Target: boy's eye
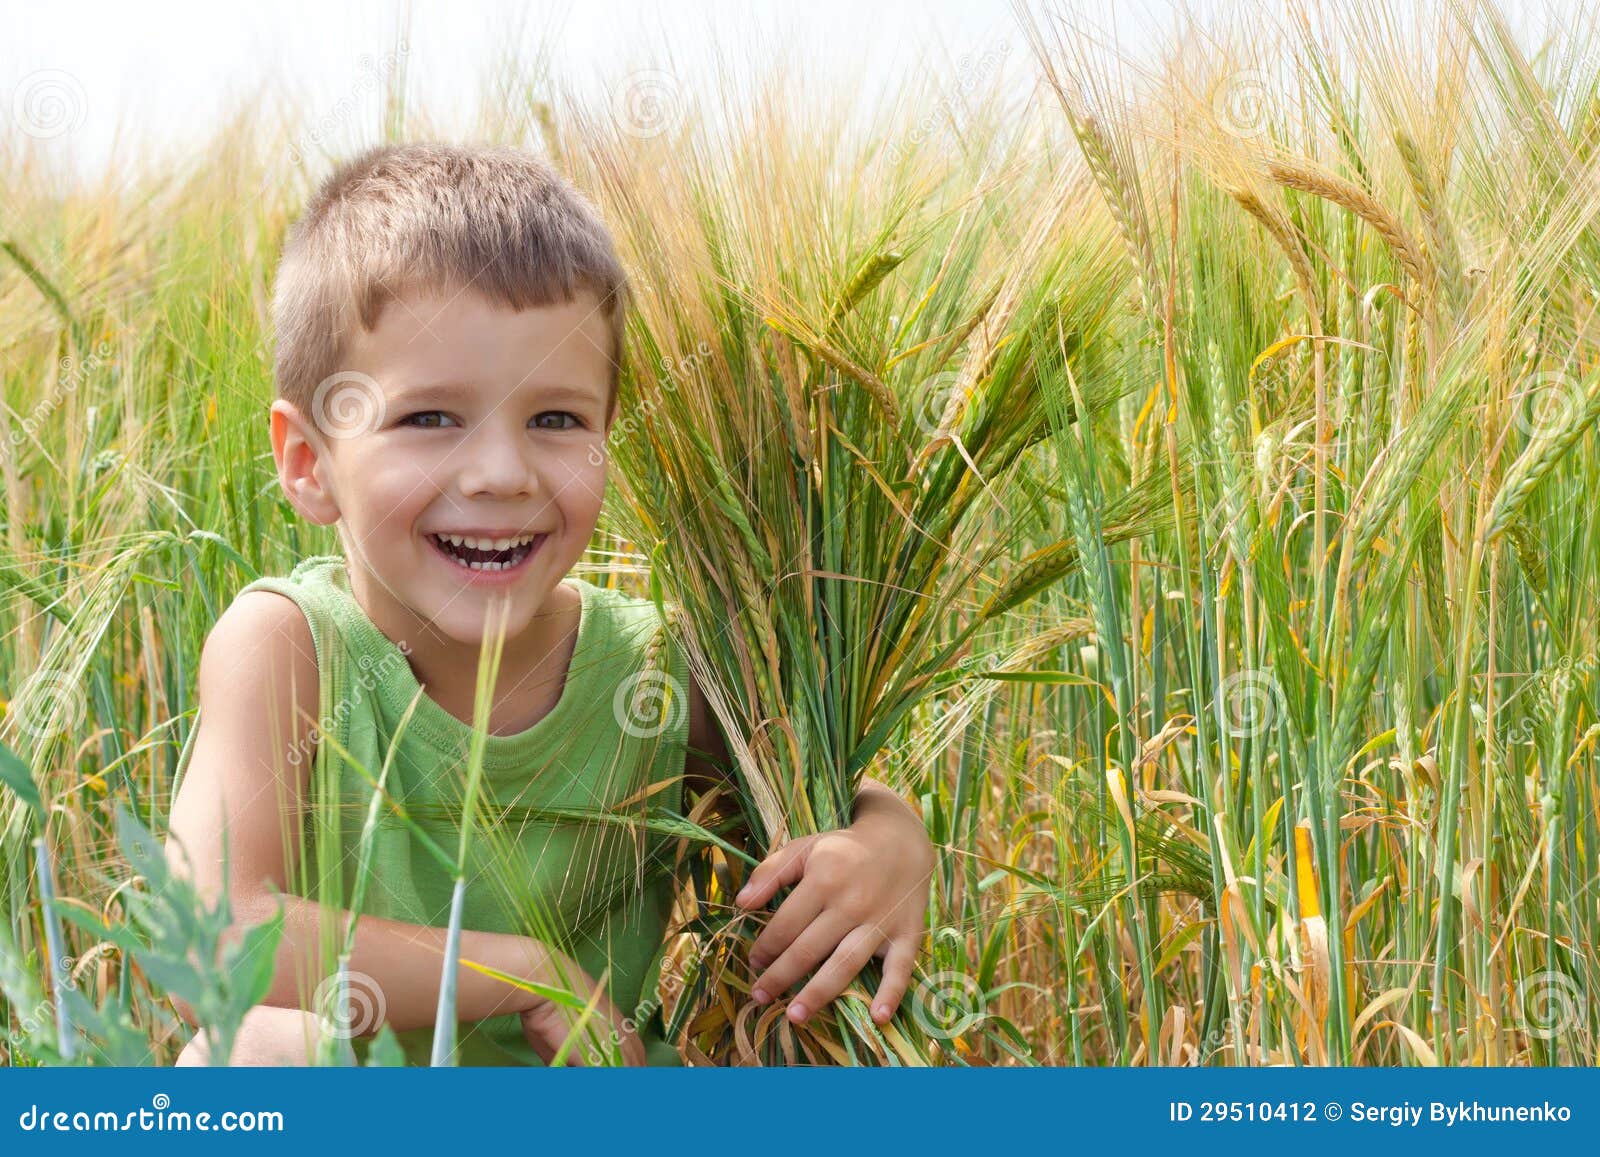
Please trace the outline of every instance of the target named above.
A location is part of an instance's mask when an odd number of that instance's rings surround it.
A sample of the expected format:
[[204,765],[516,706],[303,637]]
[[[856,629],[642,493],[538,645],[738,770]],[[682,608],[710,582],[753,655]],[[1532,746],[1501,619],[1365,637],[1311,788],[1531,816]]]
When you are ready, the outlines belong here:
[[[544,429],[570,429],[582,425],[581,419],[569,412],[547,411],[536,416],[534,420],[535,424]],[[547,421],[554,420],[554,424]]]
[[437,428],[452,420],[445,413],[438,411],[427,411],[412,414],[402,418],[400,425],[410,425],[425,428]]

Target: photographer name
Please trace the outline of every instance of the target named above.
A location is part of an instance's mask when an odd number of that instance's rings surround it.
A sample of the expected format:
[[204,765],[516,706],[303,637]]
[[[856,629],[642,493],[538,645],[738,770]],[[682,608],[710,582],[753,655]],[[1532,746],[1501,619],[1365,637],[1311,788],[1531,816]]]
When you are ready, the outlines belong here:
[[1466,1124],[1508,1122],[1571,1122],[1571,1107],[1546,1101],[1538,1105],[1493,1103],[1471,1101],[1374,1104],[1361,1101],[1233,1101],[1168,1102],[1169,1120],[1178,1123],[1257,1123],[1348,1122],[1360,1124],[1381,1124],[1393,1127],[1417,1127],[1425,1122],[1446,1127]]
[[1416,1127],[1424,1120],[1447,1127],[1478,1122],[1569,1122],[1572,1116],[1567,1105],[1554,1105],[1547,1101],[1537,1105],[1488,1104],[1474,1101],[1411,1103],[1380,1105],[1355,1101],[1350,1103],[1348,1118],[1351,1122],[1385,1124],[1395,1127]]

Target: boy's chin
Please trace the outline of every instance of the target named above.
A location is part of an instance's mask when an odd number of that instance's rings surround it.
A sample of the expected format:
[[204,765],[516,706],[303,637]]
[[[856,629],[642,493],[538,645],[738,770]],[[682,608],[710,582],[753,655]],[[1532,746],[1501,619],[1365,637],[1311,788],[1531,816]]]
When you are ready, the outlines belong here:
[[[430,619],[430,626],[435,633],[455,643],[477,647],[492,635],[501,615],[507,613],[503,603],[508,596],[503,592],[479,592],[469,598],[459,598]],[[535,609],[528,591],[517,591],[509,593],[510,605],[505,624],[506,639],[515,638],[528,628]]]

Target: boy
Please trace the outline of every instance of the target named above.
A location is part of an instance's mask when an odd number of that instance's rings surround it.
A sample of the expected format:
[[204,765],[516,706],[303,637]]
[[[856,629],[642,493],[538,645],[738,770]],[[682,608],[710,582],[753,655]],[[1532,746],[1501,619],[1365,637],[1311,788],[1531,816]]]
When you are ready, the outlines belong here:
[[[590,543],[606,486],[606,438],[616,414],[626,283],[609,235],[590,204],[542,161],[521,150],[420,144],[370,150],[327,179],[288,238],[274,296],[276,387],[269,428],[281,486],[296,511],[317,525],[338,524],[343,556],[305,560],[290,577],[252,583],[215,623],[200,658],[198,727],[172,809],[169,857],[213,893],[221,888],[222,834],[227,832],[232,903],[242,923],[259,921],[284,905],[285,930],[270,994],[245,1020],[233,1063],[302,1063],[312,1015],[296,970],[318,969],[318,926],[342,928],[347,913],[290,892],[297,827],[312,807],[317,720],[375,774],[394,743],[393,797],[447,806],[459,790],[485,624],[504,620],[504,651],[490,707],[484,785],[492,804],[619,803],[644,785],[664,807],[718,782],[728,749],[679,655],[661,680],[688,688],[687,719],[648,752],[629,748],[620,687],[655,635],[654,605],[566,577]],[[789,842],[756,868],[736,903],[758,910],[784,885],[796,885],[751,948],[754,1001],[777,999],[821,964],[787,1009],[797,1024],[834,999],[874,954],[886,961],[872,1016],[884,1024],[903,998],[921,937],[933,853],[920,819],[892,790],[868,780],[848,829]],[[611,870],[603,840],[559,824],[506,829],[499,860],[474,870],[525,873],[563,921],[599,929],[572,958],[532,936],[488,880],[469,890],[459,956],[506,974],[599,996],[629,1063],[678,1063],[655,1014],[638,1027],[621,1010],[654,1000],[647,960],[660,945],[671,877],[605,907],[627,873]],[[439,987],[450,883],[401,825],[383,826],[348,968],[382,1008],[350,1035],[367,1036],[387,1020],[414,1058],[425,1058]],[[557,1005],[463,964],[456,974],[461,1063],[549,1062],[568,1028]],[[332,843],[308,851],[347,870],[363,816],[345,817]],[[178,1063],[205,1063],[202,1033]],[[346,813],[364,781],[344,777]],[[393,718],[408,703],[416,708],[402,731]],[[447,824],[437,840],[455,850]]]

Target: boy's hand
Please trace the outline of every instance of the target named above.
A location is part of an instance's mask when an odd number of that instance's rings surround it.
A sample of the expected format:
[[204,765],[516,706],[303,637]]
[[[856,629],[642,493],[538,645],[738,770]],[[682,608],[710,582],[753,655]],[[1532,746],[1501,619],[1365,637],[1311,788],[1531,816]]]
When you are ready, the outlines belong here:
[[874,1021],[887,1024],[905,994],[924,933],[928,882],[937,860],[922,821],[891,789],[869,780],[856,799],[856,821],[847,829],[798,838],[774,852],[754,870],[735,903],[750,909],[767,903],[780,886],[797,884],[751,947],[750,963],[757,972],[752,997],[760,1004],[788,990],[812,968],[826,961],[788,1007],[789,1020],[800,1024],[842,992],[872,956],[884,957],[883,978],[871,1007]]
[[[565,1061],[565,1065],[583,1067],[589,1064],[588,1052],[595,1046],[591,1043],[608,1037],[618,1042],[625,1066],[642,1067],[647,1064],[645,1049],[634,1027],[624,1024],[624,1017],[608,997],[601,991],[595,1014],[569,1048]],[[547,1065],[553,1060],[562,1044],[572,1032],[580,1013],[547,999],[539,999],[533,1006],[520,1013],[524,1038]],[[566,988],[586,1003],[593,999],[600,986],[574,962],[566,960],[564,978],[540,979],[552,986]]]

